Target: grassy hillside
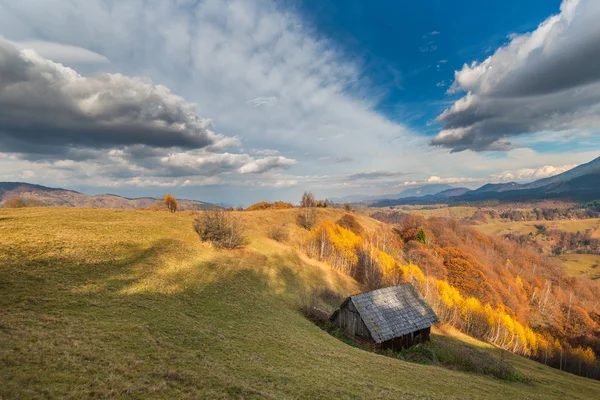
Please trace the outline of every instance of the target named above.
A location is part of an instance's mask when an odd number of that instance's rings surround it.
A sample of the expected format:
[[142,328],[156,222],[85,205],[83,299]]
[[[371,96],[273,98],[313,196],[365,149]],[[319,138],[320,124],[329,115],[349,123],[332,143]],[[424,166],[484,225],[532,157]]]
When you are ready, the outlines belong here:
[[[266,238],[268,228],[285,224],[291,231],[290,243],[303,232],[294,225],[295,210],[236,213],[249,229],[250,244],[243,250],[217,251],[199,242],[191,226],[192,217],[189,213],[55,208],[32,209],[0,210],[0,384],[0,398],[97,397],[164,398],[514,398],[526,399],[571,398],[600,398],[600,383],[555,370],[451,332],[454,337],[502,356],[533,381],[529,384],[504,382],[496,379],[401,361],[350,347],[311,324],[299,313],[299,292],[318,287],[326,287],[345,295],[359,291],[355,281],[298,254],[292,247]],[[320,210],[320,217],[335,219],[343,214],[337,210]],[[362,226],[371,230],[378,222],[361,217]]]

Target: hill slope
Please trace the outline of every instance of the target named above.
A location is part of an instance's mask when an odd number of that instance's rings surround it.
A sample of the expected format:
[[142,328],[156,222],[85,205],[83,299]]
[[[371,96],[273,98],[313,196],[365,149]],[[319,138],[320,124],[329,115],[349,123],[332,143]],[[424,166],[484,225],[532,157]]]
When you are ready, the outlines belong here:
[[575,178],[587,175],[595,175],[600,174],[600,157],[599,157],[585,164],[580,165],[572,169],[557,175],[551,177],[540,179],[528,184],[524,185],[524,188],[532,189],[549,185],[566,182]]
[[[401,361],[353,348],[325,333],[298,313],[299,293],[316,286],[346,295],[360,290],[355,281],[297,253],[292,247],[267,239],[265,231],[285,223],[291,233],[291,241],[303,233],[294,225],[295,210],[247,212],[236,214],[248,227],[251,244],[245,249],[231,252],[215,250],[199,242],[191,227],[192,216],[187,213],[39,208],[35,209],[0,210],[0,370],[0,398],[58,397],[211,398],[422,398],[434,399],[495,398],[545,399],[549,398],[600,399],[600,383],[555,370],[466,338],[473,346],[483,346],[500,358],[500,354],[533,379],[531,384],[507,383],[500,380]],[[336,220],[341,214],[339,210],[320,210],[320,216]],[[374,229],[378,223],[362,216],[359,221],[367,229]]]
[[[112,194],[106,194],[91,196],[86,195],[76,191],[58,188],[53,188],[21,182],[0,182],[0,207],[2,207],[6,200],[14,196],[19,196],[29,200],[30,199],[36,200],[46,206],[56,206],[90,208],[115,208],[130,209],[151,207],[156,204],[157,199],[148,197],[138,198],[127,198]],[[193,200],[186,200],[180,199],[179,202],[180,207],[185,208],[207,209],[215,207],[211,204]]]

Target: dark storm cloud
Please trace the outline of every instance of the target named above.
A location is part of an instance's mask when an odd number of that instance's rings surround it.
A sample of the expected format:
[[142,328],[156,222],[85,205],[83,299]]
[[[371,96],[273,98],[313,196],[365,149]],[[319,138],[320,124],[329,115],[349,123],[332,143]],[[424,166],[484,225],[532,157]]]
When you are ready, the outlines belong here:
[[444,126],[439,134],[432,140],[432,144],[450,148],[454,151],[472,150],[476,151],[493,150],[505,150],[511,147],[510,138],[527,133],[600,127],[600,49],[598,45],[600,41],[600,2],[589,0],[565,0],[561,7],[561,13],[548,19],[533,32],[512,37],[511,42],[498,50],[481,64],[475,63],[456,72],[455,81],[449,92],[468,91],[467,95],[457,101],[435,120]]
[[127,77],[120,74],[105,74],[89,77],[82,77],[73,70],[44,59],[30,51],[19,51],[11,43],[0,37],[0,152],[34,153],[39,157],[45,152],[48,156],[68,154],[71,148],[110,148],[139,144],[160,148],[176,147],[184,149],[198,149],[212,145],[219,137],[209,130],[209,121],[196,117],[194,105],[173,94],[166,88],[141,79]]

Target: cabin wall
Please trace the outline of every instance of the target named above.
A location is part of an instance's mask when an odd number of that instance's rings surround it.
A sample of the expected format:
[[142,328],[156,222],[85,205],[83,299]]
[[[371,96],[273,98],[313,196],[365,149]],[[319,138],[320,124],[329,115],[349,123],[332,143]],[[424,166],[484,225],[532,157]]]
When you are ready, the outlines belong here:
[[384,350],[389,349],[394,351],[398,351],[404,348],[406,348],[422,343],[424,343],[430,340],[430,334],[431,328],[429,327],[424,329],[409,333],[400,337],[389,340],[390,341],[383,342],[379,345],[380,349]]
[[373,340],[368,329],[351,301],[343,307],[338,312],[335,323],[347,333],[351,335],[363,338],[369,340]]

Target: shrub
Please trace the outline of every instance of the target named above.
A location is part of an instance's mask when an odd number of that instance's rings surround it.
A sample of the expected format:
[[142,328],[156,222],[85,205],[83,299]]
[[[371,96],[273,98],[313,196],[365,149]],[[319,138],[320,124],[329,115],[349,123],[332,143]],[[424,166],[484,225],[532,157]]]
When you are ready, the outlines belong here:
[[300,226],[307,230],[311,229],[315,224],[317,220],[317,214],[314,207],[303,207],[298,210],[298,214],[296,217],[296,223]]
[[364,233],[364,230],[354,215],[350,214],[346,214],[340,218],[336,223],[346,229],[350,230],[356,234],[360,236]]
[[289,233],[285,227],[286,226],[280,225],[282,226],[278,226],[271,228],[268,232],[268,237],[276,241],[280,242],[284,242],[288,240],[289,234]]
[[167,208],[170,212],[174,213],[177,211],[178,207],[178,202],[176,197],[168,193],[164,195],[164,203]]
[[241,247],[247,243],[241,223],[226,212],[220,209],[216,209],[203,212],[198,215],[193,222],[193,227],[199,236],[201,241],[205,242],[209,242],[215,247],[221,249],[233,249]]
[[416,241],[429,246],[430,242],[429,238],[426,232],[422,229],[420,229],[417,234],[415,239]]
[[348,212],[352,212],[354,211],[352,205],[349,203],[345,203],[343,206],[344,210]]

